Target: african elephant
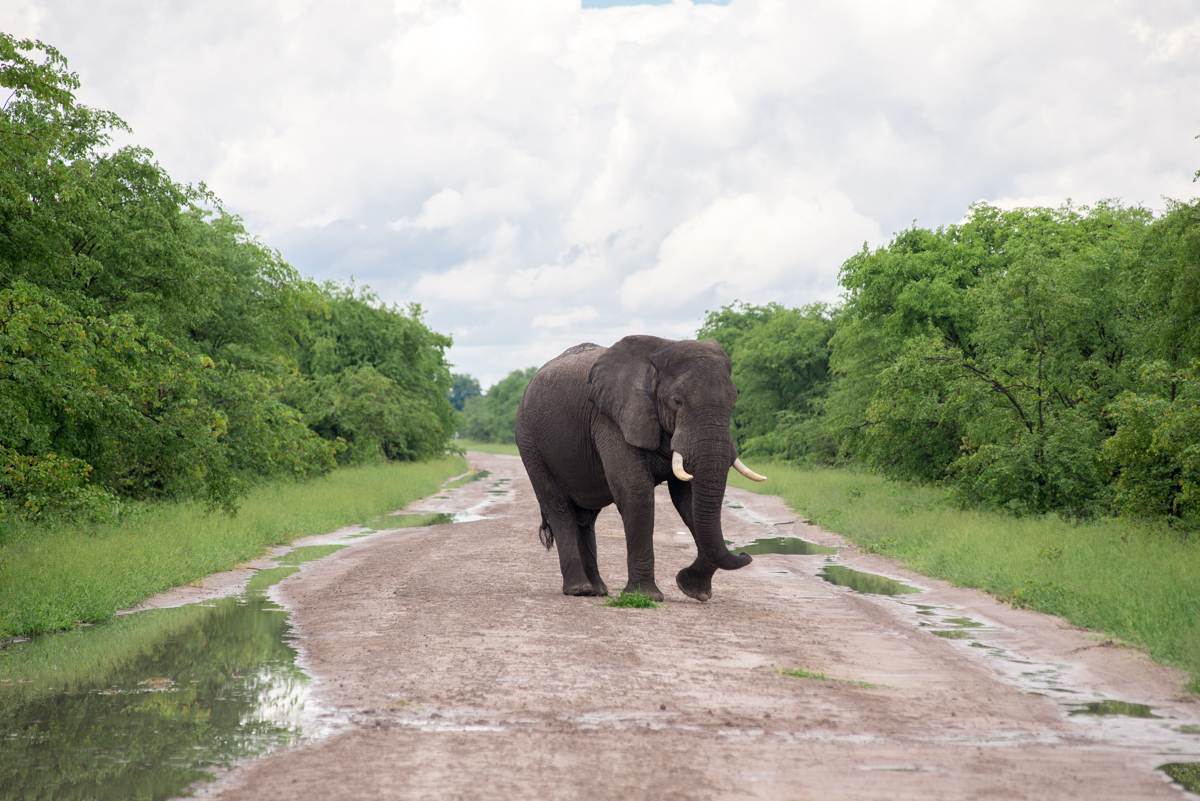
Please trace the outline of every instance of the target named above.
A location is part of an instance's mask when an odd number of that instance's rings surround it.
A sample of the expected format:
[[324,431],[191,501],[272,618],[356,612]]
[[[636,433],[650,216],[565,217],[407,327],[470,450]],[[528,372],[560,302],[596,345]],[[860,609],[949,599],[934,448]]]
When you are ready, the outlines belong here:
[[720,518],[728,471],[731,465],[752,479],[765,480],[738,460],[728,426],[737,395],[731,380],[731,361],[716,341],[674,341],[651,336],[627,336],[608,349],[589,343],[572,347],[542,367],[528,385],[516,415],[516,442],[541,508],[540,540],[547,549],[557,544],[564,594],[600,596],[609,592],[598,572],[594,523],[601,509],[615,502],[623,522],[627,546],[628,592],[641,592],[658,601],[663,596],[655,581],[653,540],[655,487],[666,479],[672,501],[699,548],[695,561],[676,575],[677,586],[687,595],[703,602],[711,598],[711,579],[717,568],[735,570],[752,562],[748,554],[733,555],[725,545]]

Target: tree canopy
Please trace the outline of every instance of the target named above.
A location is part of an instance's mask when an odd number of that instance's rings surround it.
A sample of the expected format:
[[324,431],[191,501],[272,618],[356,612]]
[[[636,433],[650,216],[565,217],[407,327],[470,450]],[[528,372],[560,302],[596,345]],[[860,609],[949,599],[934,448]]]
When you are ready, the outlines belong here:
[[307,280],[242,226],[205,187],[176,184],[143,147],[111,147],[112,132],[130,130],[117,116],[75,102],[79,81],[60,52],[43,43],[0,34],[0,83],[9,93],[0,110],[0,515],[32,519],[60,513],[110,514],[123,499],[203,499],[211,505],[233,510],[238,496],[259,479],[311,476],[331,469],[338,460],[423,458],[444,450],[453,431],[449,370],[444,354],[451,340],[426,328],[416,305],[406,310],[385,306],[366,290]]
[[1145,209],[1106,202],[1087,208],[1024,208],[1008,211],[977,203],[963,223],[933,230],[915,227],[897,234],[887,246],[854,254],[841,268],[844,302],[839,308],[732,305],[708,314],[698,336],[716,338],[730,354],[740,395],[733,419],[735,440],[742,451],[809,463],[853,462],[891,477],[945,483],[963,503],[1026,513],[1054,511],[1077,516],[1117,513],[1136,514],[1196,525],[1200,462],[1200,204],[1174,203],[1158,218]]

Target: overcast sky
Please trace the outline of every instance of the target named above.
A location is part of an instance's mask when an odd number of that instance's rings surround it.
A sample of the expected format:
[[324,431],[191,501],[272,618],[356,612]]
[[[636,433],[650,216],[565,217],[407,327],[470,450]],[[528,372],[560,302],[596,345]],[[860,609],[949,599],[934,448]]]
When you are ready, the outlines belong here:
[[630,332],[692,337],[704,312],[737,299],[793,305],[838,299],[837,269],[865,243],[875,248],[912,223],[931,227],[960,221],[971,202],[1054,205],[1111,198],[1162,209],[1163,197],[1187,199],[1199,192],[1191,180],[1200,158],[1200,6],[1195,2],[1030,1],[732,0],[726,4],[675,2],[582,9],[580,0],[358,0],[352,3],[296,0],[3,0],[0,29],[58,46],[82,78],[81,102],[119,113],[176,180],[207,183],[253,232],[304,273],[322,279],[357,278],[389,301],[422,303],[431,326],[455,337],[450,360],[488,386],[512,369],[544,362],[571,344],[591,340],[605,345]]

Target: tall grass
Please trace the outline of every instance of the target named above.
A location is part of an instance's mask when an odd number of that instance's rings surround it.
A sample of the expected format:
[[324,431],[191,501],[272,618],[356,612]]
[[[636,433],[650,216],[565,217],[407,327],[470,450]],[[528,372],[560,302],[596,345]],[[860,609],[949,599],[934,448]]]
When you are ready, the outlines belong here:
[[371,519],[434,492],[446,478],[468,469],[460,456],[419,463],[392,463],[344,468],[312,481],[261,486],[248,494],[235,517],[207,511],[193,503],[151,505],[138,509],[120,523],[84,529],[68,527],[10,529],[0,547],[0,636],[39,634],[111,618],[115,611],[173,587],[188,584],[262,554],[267,547]]
[[484,442],[462,438],[454,440],[454,445],[461,448],[466,451],[476,451],[486,453],[508,455],[519,455],[518,449],[515,443],[500,443]]
[[729,484],[758,492],[781,495],[795,511],[867,550],[898,558],[914,570],[961,586],[982,589],[1009,603],[1061,616],[1076,625],[1095,630],[1145,648],[1155,660],[1193,671],[1189,690],[1200,693],[1200,541],[1184,539],[1169,529],[1122,520],[1073,522],[1052,515],[1020,518],[956,508],[935,488],[900,483],[846,470],[803,470],[778,463],[760,466],[771,480],[757,485],[732,472]]

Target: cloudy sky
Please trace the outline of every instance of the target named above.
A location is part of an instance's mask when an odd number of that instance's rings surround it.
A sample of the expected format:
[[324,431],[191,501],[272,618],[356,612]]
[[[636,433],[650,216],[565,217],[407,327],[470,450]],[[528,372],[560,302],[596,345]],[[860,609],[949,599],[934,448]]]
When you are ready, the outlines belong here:
[[434,329],[453,334],[452,362],[489,385],[512,369],[544,362],[568,346],[588,339],[605,345],[628,333],[692,336],[704,312],[735,300],[796,304],[838,298],[837,269],[865,243],[875,248],[903,227],[954,223],[979,199],[1008,206],[1117,198],[1155,208],[1200,193],[1191,180],[1200,159],[1200,8],[1194,1],[856,0],[730,0],[725,4],[678,0],[634,5],[574,0],[359,0],[349,3],[276,0],[5,0],[0,6],[0,30],[43,39],[63,51],[82,80],[81,101],[119,113],[177,181],[205,181],[256,234],[309,276],[367,282],[387,301],[421,302]]

